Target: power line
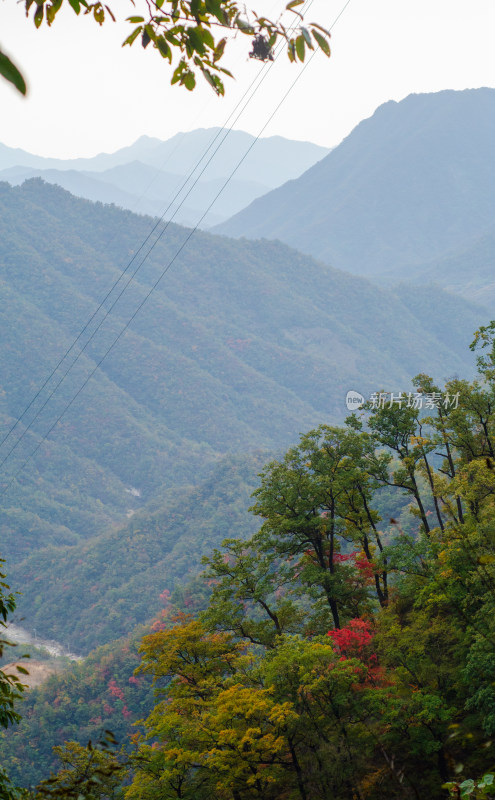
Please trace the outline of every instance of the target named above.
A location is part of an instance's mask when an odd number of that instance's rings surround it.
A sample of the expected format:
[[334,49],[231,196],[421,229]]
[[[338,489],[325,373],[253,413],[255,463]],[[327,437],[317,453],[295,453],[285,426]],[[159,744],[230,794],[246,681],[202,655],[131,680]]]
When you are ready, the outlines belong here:
[[[204,153],[185,179],[140,246],[93,313],[88,321],[29,403],[7,432],[0,442],[0,448],[2,447],[51,380],[84,334],[147,244],[158,229],[164,218],[193,176],[219,137],[225,134],[212,153],[182,199],[172,215],[166,222],[163,230],[158,236],[157,241],[162,237],[212,161],[244,111],[260,87],[279,57],[284,46],[282,41],[273,61],[264,63],[262,69],[240,99]],[[156,241],[140,262],[120,292],[107,310],[87,341],[71,363],[22,433],[0,463],[0,468],[3,467],[65,379],[67,375],[91,342],[155,246]],[[224,187],[220,191],[196,225],[196,229],[218,198]],[[226,133],[225,128],[242,103],[244,104]],[[314,0],[310,0],[305,10],[306,14]]]
[[[176,260],[192,237],[197,231],[199,226],[263,133],[266,129],[315,57],[320,48],[316,47],[282,97],[253,141],[239,161],[202,215],[172,258],[156,280],[124,326],[88,375],[72,398],[66,405],[32,452],[19,468],[5,488],[0,492],[0,496],[6,493],[27,464],[34,456],[46,439],[54,429],[85,387],[89,381],[118,342]],[[165,232],[169,223],[167,223],[164,229],[157,237],[142,260],[135,272],[110,308],[112,309],[131,281],[133,277],[156,246]],[[352,1],[348,0],[328,29],[331,31]],[[90,338],[83,349],[89,344]],[[59,384],[64,380],[65,374]],[[108,311],[104,319],[108,316]]]

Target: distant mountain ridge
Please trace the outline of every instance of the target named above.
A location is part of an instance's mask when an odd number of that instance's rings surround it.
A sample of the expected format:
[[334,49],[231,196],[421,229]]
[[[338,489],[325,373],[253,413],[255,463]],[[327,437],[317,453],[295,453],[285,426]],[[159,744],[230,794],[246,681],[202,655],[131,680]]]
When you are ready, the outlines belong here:
[[415,285],[429,283],[434,283],[471,301],[489,308],[495,307],[495,223],[480,235],[474,237],[453,251],[439,258],[420,264],[412,264],[396,269],[387,270],[375,277],[385,286],[392,286],[400,282],[406,282]]
[[[211,128],[177,134],[167,141],[144,136],[131,145],[110,154],[103,153],[91,158],[67,159],[45,158],[0,145],[0,179],[17,185],[27,178],[41,177],[48,182],[57,184],[74,194],[96,202],[112,203],[135,212],[161,216],[166,210],[166,216],[181,224],[193,226],[199,222],[204,229],[225,219],[271,189],[300,174],[328,153],[328,149],[308,142],[293,141],[282,137],[257,138],[244,132]],[[217,195],[234,169],[236,173],[217,199]],[[184,186],[185,181],[194,169],[193,179]],[[199,183],[193,187],[191,182],[197,178]]]
[[156,168],[183,175],[193,168],[209,147],[207,161],[220,144],[218,152],[212,159],[204,180],[227,176],[250,146],[250,151],[236,173],[236,178],[240,180],[253,180],[255,176],[264,175],[263,184],[271,187],[282,184],[292,176],[300,174],[326,155],[330,150],[313,143],[293,140],[278,136],[259,138],[242,131],[217,128],[208,128],[178,133],[166,141],[144,135],[131,145],[120,149],[113,153],[102,153],[93,157],[70,159],[61,159],[38,156],[19,149],[0,144],[0,170],[16,166],[24,166],[37,169],[88,170],[100,172],[134,161],[138,161]]
[[360,123],[339,146],[300,177],[262,197],[214,230],[229,236],[278,239],[346,271],[372,277],[416,267],[451,254],[488,230],[495,221],[495,160],[492,153],[495,136],[495,89],[484,88],[461,91],[444,91],[433,94],[411,95],[400,102],[391,101],[379,107],[372,117]]

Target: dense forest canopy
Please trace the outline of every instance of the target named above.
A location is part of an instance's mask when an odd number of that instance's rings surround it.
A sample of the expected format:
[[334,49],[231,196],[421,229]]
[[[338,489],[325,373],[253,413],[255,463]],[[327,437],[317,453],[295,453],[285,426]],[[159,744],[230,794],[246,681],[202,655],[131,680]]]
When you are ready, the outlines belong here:
[[[261,473],[251,510],[263,523],[248,539],[228,539],[204,559],[203,585],[196,581],[188,609],[181,594],[164,596],[164,609],[141,643],[142,663],[133,679],[154,678],[157,695],[140,734],[132,737],[121,754],[113,747],[86,748],[80,740],[57,750],[65,764],[51,784],[40,787],[41,796],[73,796],[84,774],[89,797],[102,797],[118,789],[129,799],[275,800],[412,798],[491,797],[493,783],[491,738],[495,730],[494,645],[495,325],[479,329],[472,346],[480,347],[478,380],[471,382],[456,377],[440,388],[424,373],[414,379],[415,392],[374,403],[348,418],[344,427],[320,426],[306,434],[279,460],[270,461]],[[126,717],[125,673],[106,688]],[[428,399],[426,412],[415,399],[421,395]]]

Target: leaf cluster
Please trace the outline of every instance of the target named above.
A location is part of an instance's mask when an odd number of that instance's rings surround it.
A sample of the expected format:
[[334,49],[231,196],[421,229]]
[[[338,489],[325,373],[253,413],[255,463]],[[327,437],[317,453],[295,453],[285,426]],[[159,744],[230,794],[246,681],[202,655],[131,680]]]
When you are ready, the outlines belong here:
[[[134,13],[126,19],[133,27],[122,46],[139,41],[145,50],[151,43],[154,50],[173,67],[171,83],[180,85],[191,91],[196,87],[196,75],[200,73],[217,95],[225,94],[223,76],[233,77],[231,72],[221,64],[229,37],[239,32],[252,39],[251,57],[264,61],[274,60],[273,51],[279,40],[284,41],[290,61],[304,61],[307,49],[320,48],[326,56],[330,57],[329,32],[316,22],[303,27],[304,16],[297,10],[304,0],[291,0],[284,9],[293,14],[298,21],[295,26],[283,25],[281,18],[273,21],[253,11],[249,13],[234,0],[145,0],[141,13]],[[44,23],[51,27],[64,4],[64,0],[25,0],[26,16],[31,16],[37,29]],[[110,6],[100,0],[66,0],[76,15],[90,15],[98,25],[102,25],[109,19],[115,21],[116,17]],[[19,69],[8,56],[0,51],[0,74],[14,85],[19,92],[26,94],[25,81]]]

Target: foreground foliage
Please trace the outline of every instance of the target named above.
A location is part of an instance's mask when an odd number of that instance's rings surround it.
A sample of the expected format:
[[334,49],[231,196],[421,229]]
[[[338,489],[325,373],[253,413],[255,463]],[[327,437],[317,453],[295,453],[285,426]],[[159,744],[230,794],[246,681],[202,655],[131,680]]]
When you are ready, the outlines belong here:
[[[208,609],[195,618],[181,614],[164,617],[157,630],[143,639],[143,672],[153,674],[161,699],[149,716],[134,759],[132,784],[125,795],[129,800],[163,798],[242,800],[357,798],[493,797],[491,737],[495,731],[494,655],[495,497],[495,361],[492,327],[478,332],[477,339],[489,347],[489,357],[479,359],[480,382],[450,381],[442,393],[425,374],[415,378],[416,391],[399,403],[367,408],[362,420],[351,416],[343,429],[323,426],[302,437],[299,445],[264,469],[252,511],[264,519],[261,530],[247,541],[229,540],[205,562],[212,595]],[[392,490],[407,500],[399,519],[384,520],[378,511],[384,495]],[[434,399],[429,418],[411,400],[425,394]]]
[[[141,644],[142,662],[133,680],[154,681],[157,698],[139,733],[132,735],[125,755],[71,741],[58,751],[65,766],[37,789],[37,797],[64,796],[119,797],[129,800],[345,800],[495,798],[492,738],[495,732],[495,323],[478,331],[472,347],[483,346],[477,382],[453,379],[441,391],[426,374],[413,379],[415,390],[395,400],[378,393],[359,416],[350,416],[343,427],[322,426],[302,436],[298,445],[264,468],[251,511],[262,519],[261,528],[247,539],[228,539],[205,559],[204,583],[194,584],[194,600],[185,614],[183,593],[163,594],[163,612]],[[124,719],[127,700],[119,682],[105,674],[106,688]],[[74,707],[68,688],[67,709]]]
[[[127,10],[132,14],[125,20],[133,26],[123,45],[132,45],[137,39],[145,49],[151,44],[154,50],[173,67],[171,83],[181,85],[192,91],[196,84],[196,74],[200,73],[217,94],[224,95],[223,75],[233,76],[221,63],[230,34],[241,33],[249,37],[252,43],[251,57],[264,61],[274,60],[273,49],[280,39],[285,44],[289,61],[304,61],[306,50],[318,47],[330,57],[329,32],[317,23],[302,24],[304,17],[296,7],[303,5],[303,0],[291,0],[282,11],[290,12],[285,19],[272,20],[254,11],[249,11],[234,0],[151,0],[137,4],[132,0]],[[50,27],[64,4],[62,0],[25,0],[26,16],[31,16],[37,29],[45,23]],[[116,10],[100,0],[68,0],[67,4],[78,15],[83,11],[84,15],[90,15],[99,26],[109,20],[116,20]],[[24,78],[17,66],[6,54],[0,51],[0,75],[15,86],[20,93],[25,95],[27,90]]]
[[[6,673],[0,668],[0,728],[5,728],[14,723],[19,722],[20,716],[14,705],[22,698],[22,693],[25,688],[21,678],[26,671],[23,667],[17,667],[19,675]],[[5,574],[0,570],[0,659],[3,655],[5,647],[10,647],[11,643],[3,637],[3,631],[6,627],[8,615],[14,611],[16,606],[15,596],[10,590],[9,586],[5,581]],[[0,762],[0,800],[15,800],[17,792]],[[5,562],[0,558],[0,568]]]

